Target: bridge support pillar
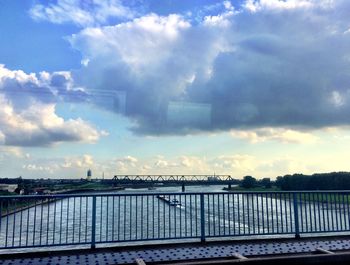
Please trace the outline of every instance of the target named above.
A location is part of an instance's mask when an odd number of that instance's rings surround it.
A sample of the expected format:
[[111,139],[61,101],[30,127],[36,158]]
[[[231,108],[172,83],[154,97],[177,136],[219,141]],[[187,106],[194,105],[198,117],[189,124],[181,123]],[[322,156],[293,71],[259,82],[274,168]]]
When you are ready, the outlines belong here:
[[228,184],[228,189],[230,190],[232,187],[231,183]]
[[185,192],[185,185],[183,181],[182,184],[182,192]]

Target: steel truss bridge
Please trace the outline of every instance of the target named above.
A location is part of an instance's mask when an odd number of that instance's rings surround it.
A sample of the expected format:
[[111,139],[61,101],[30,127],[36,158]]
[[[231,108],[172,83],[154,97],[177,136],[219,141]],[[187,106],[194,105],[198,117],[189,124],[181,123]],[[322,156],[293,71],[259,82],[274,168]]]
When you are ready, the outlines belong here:
[[112,180],[113,180],[114,184],[119,185],[130,185],[135,186],[142,185],[146,185],[150,186],[155,185],[180,185],[184,188],[185,185],[230,185],[238,183],[238,181],[229,175],[115,175]]

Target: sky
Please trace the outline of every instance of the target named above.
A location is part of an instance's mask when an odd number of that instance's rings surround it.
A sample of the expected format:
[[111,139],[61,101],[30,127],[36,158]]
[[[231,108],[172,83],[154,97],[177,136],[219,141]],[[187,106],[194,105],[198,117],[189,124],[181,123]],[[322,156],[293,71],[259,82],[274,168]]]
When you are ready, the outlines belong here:
[[258,178],[297,173],[307,174],[336,171],[350,171],[350,27],[350,2],[346,0],[228,0],[224,1],[204,0],[85,0],[0,0],[0,177],[47,178],[83,178],[90,167],[95,178],[110,178],[118,174],[228,174],[236,178],[251,175]]

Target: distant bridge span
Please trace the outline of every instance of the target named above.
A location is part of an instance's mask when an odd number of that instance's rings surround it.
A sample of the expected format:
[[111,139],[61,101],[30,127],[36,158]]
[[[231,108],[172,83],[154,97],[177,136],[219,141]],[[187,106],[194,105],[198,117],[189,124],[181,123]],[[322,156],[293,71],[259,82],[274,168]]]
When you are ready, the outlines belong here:
[[229,175],[115,175],[113,178],[113,182],[118,185],[149,185],[151,186],[155,184],[172,185],[180,185],[184,188],[185,185],[230,185],[238,183],[238,181]]

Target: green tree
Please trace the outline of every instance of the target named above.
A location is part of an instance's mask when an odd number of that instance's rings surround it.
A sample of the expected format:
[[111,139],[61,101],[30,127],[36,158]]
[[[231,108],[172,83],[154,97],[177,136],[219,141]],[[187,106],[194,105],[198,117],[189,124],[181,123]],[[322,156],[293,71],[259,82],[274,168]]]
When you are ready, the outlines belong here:
[[261,184],[264,188],[268,189],[271,188],[272,184],[271,186],[271,182],[270,178],[264,178],[260,180],[260,186]]
[[254,177],[250,176],[245,176],[242,181],[241,183],[241,187],[248,189],[251,188],[255,187],[257,183],[257,181]]

